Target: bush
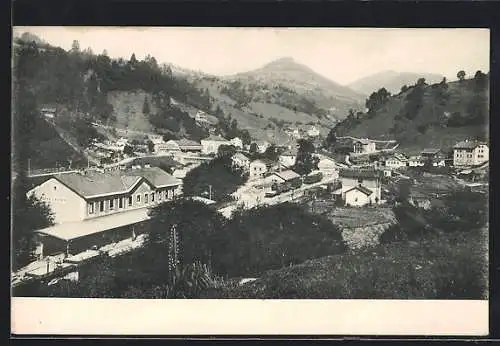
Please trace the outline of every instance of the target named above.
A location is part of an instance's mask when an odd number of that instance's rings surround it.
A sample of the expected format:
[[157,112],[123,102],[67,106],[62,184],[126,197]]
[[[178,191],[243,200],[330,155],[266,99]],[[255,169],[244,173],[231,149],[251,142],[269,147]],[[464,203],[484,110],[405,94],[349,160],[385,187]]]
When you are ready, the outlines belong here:
[[318,173],[304,177],[304,183],[307,184],[311,184],[319,182],[323,179],[323,174],[320,172],[318,172]]

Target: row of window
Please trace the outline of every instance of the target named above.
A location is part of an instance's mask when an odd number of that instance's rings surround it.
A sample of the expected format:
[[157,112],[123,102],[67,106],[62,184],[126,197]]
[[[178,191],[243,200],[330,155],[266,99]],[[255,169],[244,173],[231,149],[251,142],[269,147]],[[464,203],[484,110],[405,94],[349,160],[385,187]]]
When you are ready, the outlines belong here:
[[[126,206],[131,207],[133,204],[133,196],[117,198],[113,198],[108,200],[103,200],[96,202],[92,202],[88,203],[88,214],[94,214],[97,208],[101,213],[105,211],[105,202],[108,206],[108,210],[115,210],[115,208],[122,209]],[[155,194],[160,202],[163,198],[166,200],[173,197],[173,190],[166,190],[162,191],[149,193],[144,193],[143,197],[144,204],[155,203]],[[136,204],[140,204],[142,195],[140,194],[135,195],[136,200]]]

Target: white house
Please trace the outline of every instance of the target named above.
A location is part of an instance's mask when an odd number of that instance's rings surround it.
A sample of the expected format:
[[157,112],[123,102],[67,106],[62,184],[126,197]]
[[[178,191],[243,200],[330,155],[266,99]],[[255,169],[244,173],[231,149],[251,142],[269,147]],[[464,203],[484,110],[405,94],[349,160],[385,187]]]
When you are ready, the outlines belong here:
[[371,141],[368,139],[355,139],[353,142],[353,152],[356,154],[367,154],[372,153],[376,151],[376,146],[375,142]]
[[243,143],[241,139],[237,137],[230,139],[231,146],[232,145],[236,147],[236,148],[241,149],[243,148]]
[[470,166],[479,165],[488,161],[489,159],[489,148],[487,144],[483,142],[466,140],[458,143],[453,147],[453,166]]
[[182,182],[156,166],[125,171],[99,172],[90,171],[74,173],[59,174],[30,190],[27,195],[32,195],[47,203],[53,213],[55,223],[59,224],[69,222],[81,221],[123,212],[128,210],[152,206],[172,199]]
[[314,126],[312,126],[308,129],[307,134],[310,137],[316,137],[320,135],[320,131]]
[[242,168],[247,171],[250,169],[250,159],[243,154],[239,152],[232,156],[232,161],[233,165],[238,167]]
[[383,173],[379,170],[371,169],[341,169],[339,173],[342,185],[341,190],[342,197],[346,205],[354,205],[359,206],[371,203],[376,204],[380,203],[381,199],[381,178]]
[[152,139],[152,141],[154,145],[154,151],[157,153],[175,153],[180,152],[180,148],[178,144],[175,140],[170,140],[166,142],[162,140],[157,140],[153,141]]
[[268,171],[268,165],[265,161],[261,160],[255,160],[249,163],[249,179],[255,179],[262,178]]
[[318,169],[323,175],[335,178],[336,180],[339,176],[339,168],[335,160],[323,155],[315,155],[317,156],[319,160],[318,165]]
[[45,107],[40,110],[40,111],[43,116],[47,118],[51,119],[55,118],[57,109],[54,107]]
[[260,141],[256,142],[258,152],[260,153],[264,153],[270,145],[270,143],[266,141]]
[[287,167],[290,167],[294,165],[296,160],[297,152],[298,151],[293,149],[289,149],[279,155],[279,162],[283,165]]
[[389,168],[393,168],[395,169],[408,166],[408,160],[404,155],[399,153],[395,153],[395,154],[389,157],[385,160],[385,166]]
[[221,145],[231,145],[230,141],[222,137],[214,135],[212,135],[202,140],[201,139],[202,153],[205,154],[215,154],[219,151],[218,150]]
[[420,167],[424,166],[425,162],[421,155],[414,155],[416,156],[411,156],[408,161],[408,166],[413,167]]

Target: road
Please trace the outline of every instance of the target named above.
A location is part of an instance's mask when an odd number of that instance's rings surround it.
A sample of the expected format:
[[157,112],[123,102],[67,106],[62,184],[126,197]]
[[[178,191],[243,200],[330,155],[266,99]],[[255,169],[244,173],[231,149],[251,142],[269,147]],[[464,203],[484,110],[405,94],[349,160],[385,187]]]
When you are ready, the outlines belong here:
[[326,184],[335,182],[336,178],[325,177],[322,181],[312,184],[303,184],[300,188],[269,198],[265,197],[266,189],[258,190],[252,188],[258,184],[262,184],[262,181],[254,181],[243,191],[240,190],[237,196],[237,203],[218,210],[225,218],[230,218],[234,210],[241,206],[245,209],[250,209],[262,205],[274,205],[292,201],[297,198],[303,196],[306,191]]

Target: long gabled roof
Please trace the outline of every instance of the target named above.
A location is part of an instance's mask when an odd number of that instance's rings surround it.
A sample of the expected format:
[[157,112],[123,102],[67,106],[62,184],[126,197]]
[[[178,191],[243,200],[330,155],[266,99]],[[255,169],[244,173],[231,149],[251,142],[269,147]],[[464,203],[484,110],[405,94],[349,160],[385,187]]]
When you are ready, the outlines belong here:
[[282,179],[286,181],[289,181],[300,177],[300,175],[292,170],[288,170],[280,172],[275,172],[274,174]]
[[193,147],[191,146],[201,147],[201,144],[195,141],[191,140],[190,140],[183,138],[184,139],[177,140],[176,143],[181,147]]
[[203,140],[208,141],[215,141],[228,142],[230,141],[220,136],[216,135],[211,135],[208,137],[203,139]]
[[150,184],[157,188],[162,187],[180,185],[180,181],[158,167],[135,169],[123,172],[120,171],[104,173],[98,172],[74,173],[60,174],[53,177],[84,198],[88,198],[125,193],[129,192],[135,186],[144,179]]
[[485,143],[477,141],[469,141],[465,140],[467,141],[462,141],[455,144],[453,148],[456,149],[475,149],[476,147]]
[[340,177],[351,178],[359,178],[374,179],[379,178],[381,177],[383,173],[381,171],[373,169],[358,169],[346,168],[342,168],[339,173]]

